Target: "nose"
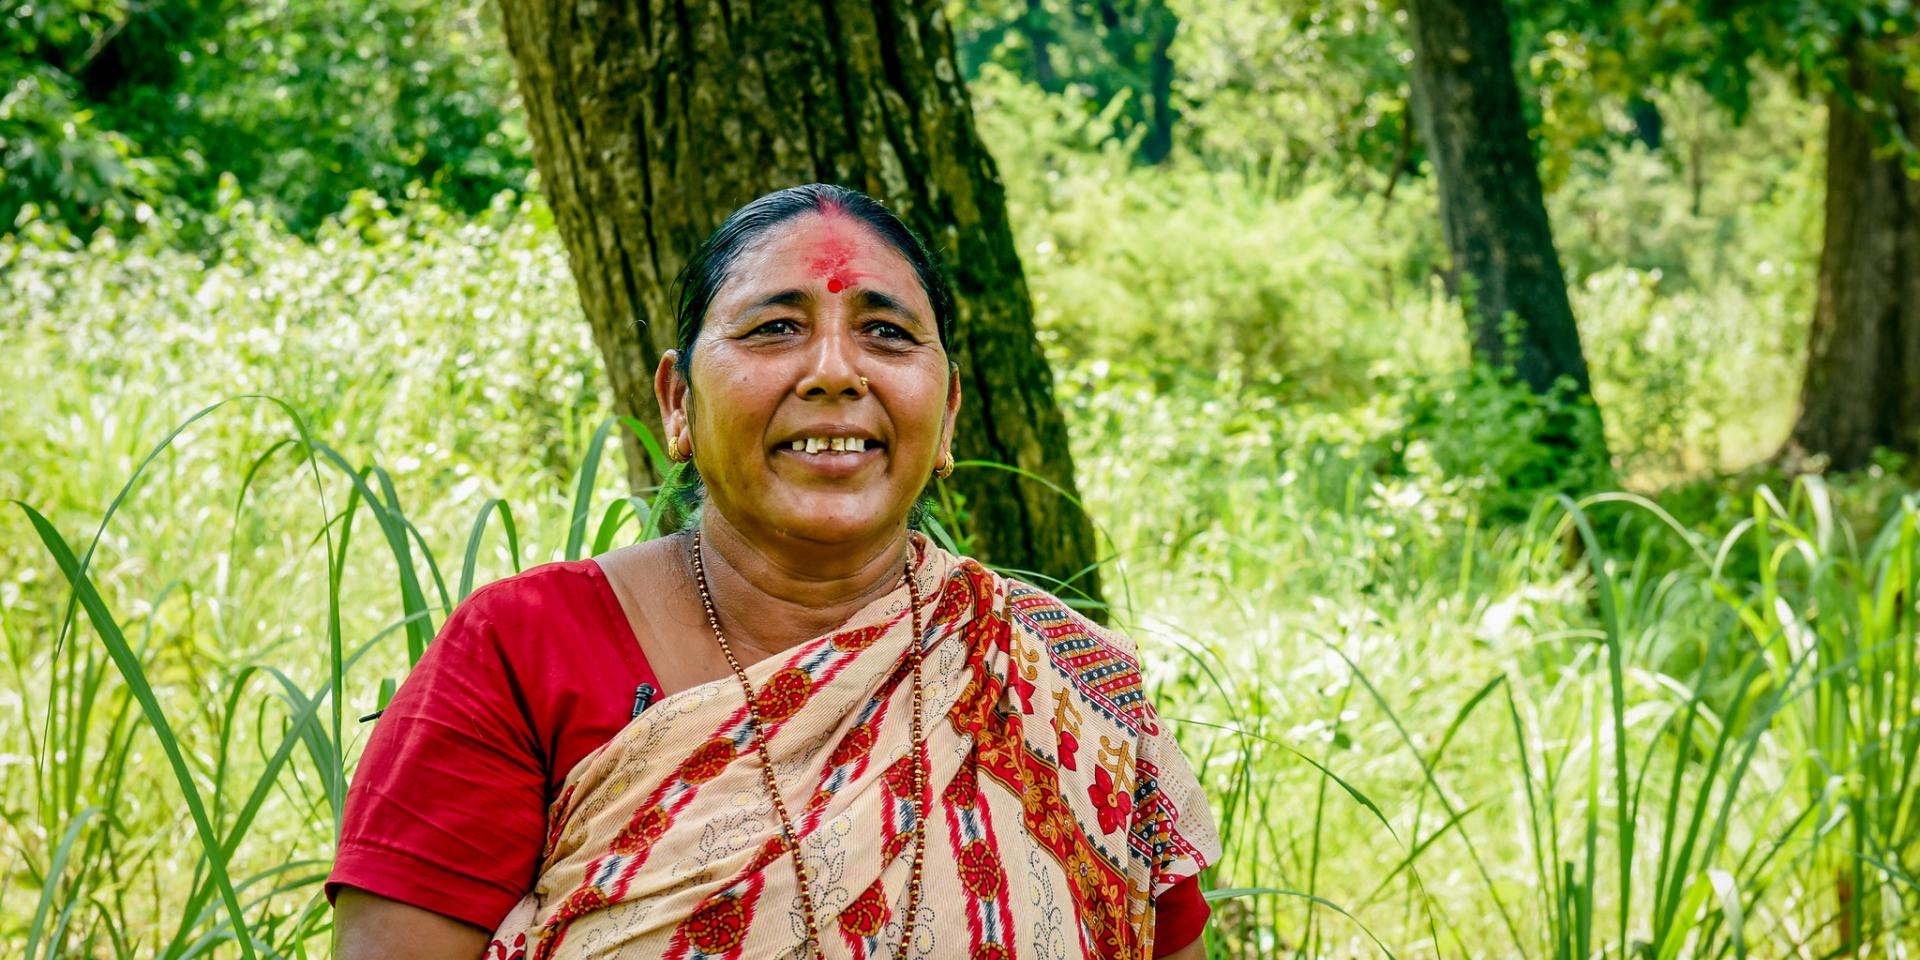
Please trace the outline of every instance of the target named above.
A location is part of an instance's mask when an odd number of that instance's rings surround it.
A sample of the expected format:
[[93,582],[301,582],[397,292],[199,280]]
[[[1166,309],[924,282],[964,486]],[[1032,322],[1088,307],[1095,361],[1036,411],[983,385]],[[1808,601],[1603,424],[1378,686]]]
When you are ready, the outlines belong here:
[[866,381],[859,373],[856,348],[847,323],[827,322],[818,325],[808,345],[808,361],[803,375],[795,386],[796,393],[805,399],[821,399],[835,395],[857,398],[867,393]]

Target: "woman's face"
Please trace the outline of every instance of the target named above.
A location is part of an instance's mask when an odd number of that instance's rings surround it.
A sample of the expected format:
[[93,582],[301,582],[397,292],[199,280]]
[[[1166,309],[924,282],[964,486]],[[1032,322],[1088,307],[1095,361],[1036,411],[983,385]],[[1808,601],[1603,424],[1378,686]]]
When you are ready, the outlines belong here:
[[843,213],[807,214],[773,227],[741,252],[713,300],[692,351],[691,398],[670,354],[663,359],[655,380],[667,430],[692,449],[712,505],[741,533],[832,545],[882,538],[902,529],[913,502],[949,444],[961,393],[940,340],[929,301],[910,263],[862,222]]

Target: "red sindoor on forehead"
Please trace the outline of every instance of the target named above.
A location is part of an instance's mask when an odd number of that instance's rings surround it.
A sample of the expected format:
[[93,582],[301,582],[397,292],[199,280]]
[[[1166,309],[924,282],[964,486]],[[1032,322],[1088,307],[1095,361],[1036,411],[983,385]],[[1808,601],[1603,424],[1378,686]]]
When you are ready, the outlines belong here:
[[[809,265],[810,274],[817,278],[825,277],[829,293],[838,293],[857,284],[862,277],[848,265],[856,252],[853,240],[839,224],[830,225],[827,235]],[[830,216],[839,211],[836,207],[822,211]]]

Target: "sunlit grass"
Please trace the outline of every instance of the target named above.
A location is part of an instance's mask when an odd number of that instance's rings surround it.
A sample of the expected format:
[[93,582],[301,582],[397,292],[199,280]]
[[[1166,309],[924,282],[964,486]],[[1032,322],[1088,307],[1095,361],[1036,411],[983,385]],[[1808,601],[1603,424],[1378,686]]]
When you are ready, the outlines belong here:
[[[1905,955],[1915,938],[1919,723],[1920,501],[1885,478],[1827,484],[1741,477],[1665,497],[1538,498],[1529,516],[1490,513],[1492,479],[1443,471],[1431,449],[1458,440],[1399,437],[1406,368],[1373,369],[1369,389],[1325,404],[1280,385],[1176,376],[1089,362],[1063,372],[1062,389],[1087,502],[1106,535],[1116,616],[1144,646],[1159,701],[1207,784],[1226,840],[1213,945],[1220,956],[1758,956]],[[26,309],[0,329],[0,397],[0,561],[0,814],[0,938],[38,956],[324,955],[330,914],[319,894],[364,723],[471,587],[541,561],[589,554],[640,535],[650,511],[619,488],[610,439],[631,432],[595,401],[596,361],[552,235],[537,210],[504,210],[470,225],[369,213],[306,246],[244,219],[211,262],[161,248],[63,253],[11,247],[0,295]],[[1434,330],[1420,302],[1403,319]]]

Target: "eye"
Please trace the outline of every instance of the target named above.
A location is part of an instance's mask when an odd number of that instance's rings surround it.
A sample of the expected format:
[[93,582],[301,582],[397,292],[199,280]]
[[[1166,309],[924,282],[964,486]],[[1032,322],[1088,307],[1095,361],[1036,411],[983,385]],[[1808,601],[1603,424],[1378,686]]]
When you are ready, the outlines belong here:
[[909,341],[913,340],[912,335],[902,327],[892,322],[876,320],[868,324],[866,330],[886,339],[897,339]]
[[777,318],[761,324],[749,332],[749,336],[770,335],[779,335],[796,332],[798,327],[794,320],[783,318]]

